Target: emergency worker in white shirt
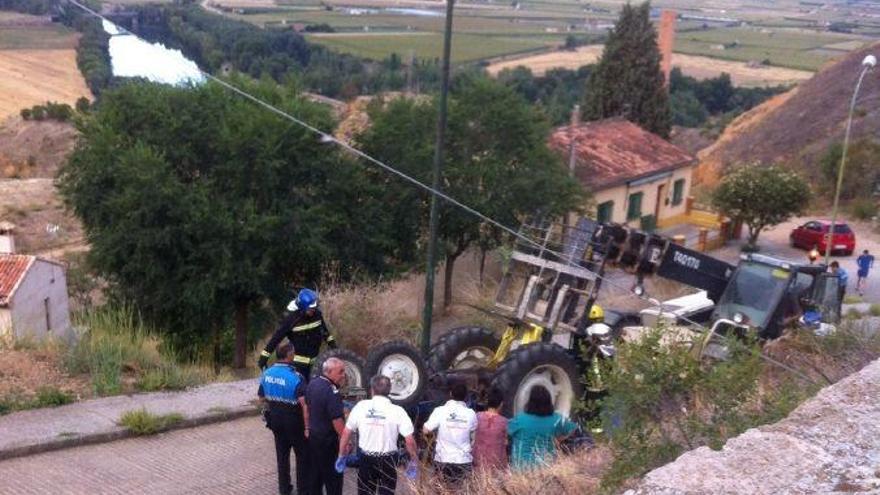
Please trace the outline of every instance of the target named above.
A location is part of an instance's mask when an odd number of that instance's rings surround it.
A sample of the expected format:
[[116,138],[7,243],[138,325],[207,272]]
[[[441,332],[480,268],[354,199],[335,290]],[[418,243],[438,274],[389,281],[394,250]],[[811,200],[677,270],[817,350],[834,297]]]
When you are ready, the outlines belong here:
[[427,436],[436,432],[436,441],[434,461],[435,469],[445,483],[454,484],[460,483],[471,473],[473,460],[472,455],[473,435],[477,427],[476,413],[465,404],[467,389],[463,383],[454,383],[450,390],[450,400],[435,409],[423,426],[423,431]]
[[358,476],[358,495],[394,495],[397,481],[397,471],[396,466],[398,455],[397,441],[399,436],[404,437],[407,452],[410,458],[408,472],[416,470],[418,461],[413,423],[402,407],[392,404],[388,397],[391,390],[391,383],[389,378],[377,374],[370,380],[372,399],[359,401],[351,411],[340,439],[339,457],[346,456],[350,450],[350,439],[353,432],[358,432],[358,447],[361,452]]

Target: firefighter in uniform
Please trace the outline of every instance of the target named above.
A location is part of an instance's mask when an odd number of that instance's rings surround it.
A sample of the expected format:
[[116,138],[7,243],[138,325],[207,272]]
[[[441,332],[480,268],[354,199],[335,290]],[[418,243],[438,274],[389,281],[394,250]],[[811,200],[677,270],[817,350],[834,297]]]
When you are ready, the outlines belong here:
[[314,360],[319,353],[322,343],[326,342],[330,348],[336,348],[336,342],[328,330],[318,305],[318,295],[310,289],[302,289],[294,300],[287,307],[288,313],[282,321],[262,352],[258,364],[261,369],[265,369],[269,358],[280,342],[286,337],[296,350],[296,354],[293,360],[293,366],[307,381],[310,376],[310,370]]

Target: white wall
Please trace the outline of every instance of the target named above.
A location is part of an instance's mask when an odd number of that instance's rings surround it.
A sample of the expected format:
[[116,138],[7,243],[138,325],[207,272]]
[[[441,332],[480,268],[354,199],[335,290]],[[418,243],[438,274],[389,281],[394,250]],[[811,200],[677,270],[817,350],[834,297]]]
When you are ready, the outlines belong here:
[[[60,265],[37,259],[27,272],[14,294],[9,305],[12,315],[12,324],[16,338],[30,335],[40,338],[47,336],[68,337],[71,330],[66,279],[63,269]],[[46,312],[47,308],[46,299],[48,299],[48,321]]]
[[9,343],[12,339],[12,322],[11,313],[8,308],[0,308],[0,343]]

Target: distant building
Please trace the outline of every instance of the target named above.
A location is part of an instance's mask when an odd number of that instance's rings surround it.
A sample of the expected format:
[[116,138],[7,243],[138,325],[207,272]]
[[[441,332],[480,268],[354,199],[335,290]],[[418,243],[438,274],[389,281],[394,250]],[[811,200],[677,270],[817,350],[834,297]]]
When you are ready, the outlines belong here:
[[68,338],[71,333],[68,296],[64,268],[60,264],[33,256],[7,253],[0,253],[0,341],[9,342],[27,336],[42,338],[49,336]]
[[582,185],[593,194],[593,200],[597,206],[596,217],[598,221],[622,223],[652,231],[658,224],[687,214],[687,201],[692,181],[692,173],[697,161],[694,156],[663,139],[622,118],[621,117],[555,128],[549,140],[550,147],[562,155]]

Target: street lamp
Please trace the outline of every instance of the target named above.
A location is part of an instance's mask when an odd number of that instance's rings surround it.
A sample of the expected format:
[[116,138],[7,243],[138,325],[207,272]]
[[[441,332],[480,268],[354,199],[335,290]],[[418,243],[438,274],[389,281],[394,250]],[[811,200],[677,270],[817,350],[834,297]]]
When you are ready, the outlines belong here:
[[858,93],[864,77],[876,64],[878,59],[873,55],[867,55],[862,62],[862,70],[857,81],[851,102],[844,140],[833,205],[832,212],[832,217],[826,244],[825,261],[826,267],[829,263],[830,255],[833,246],[834,233],[837,216],[840,191],[844,172],[846,156],[849,140],[854,109]]

